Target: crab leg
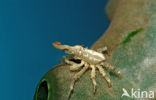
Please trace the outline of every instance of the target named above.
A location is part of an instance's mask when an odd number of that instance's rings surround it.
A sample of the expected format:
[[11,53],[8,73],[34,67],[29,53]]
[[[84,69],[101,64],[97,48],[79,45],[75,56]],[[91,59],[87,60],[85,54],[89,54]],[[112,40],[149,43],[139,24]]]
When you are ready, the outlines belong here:
[[121,71],[120,73],[119,69],[116,68],[107,63],[105,63],[103,64],[105,68],[113,70],[118,76],[119,79],[121,79]]
[[103,68],[101,67],[103,66],[97,66],[97,68],[98,68],[100,73],[106,80],[108,84],[108,87],[112,87],[111,82],[109,78],[106,74]]
[[75,75],[72,80],[70,87],[70,89],[68,95],[68,99],[70,99],[71,94],[73,90],[75,82],[78,80],[76,79],[79,79],[88,68],[89,67],[88,64],[84,64],[86,65],[81,69],[83,70],[81,70],[77,73]]
[[84,64],[84,60],[83,62],[82,60],[80,64],[73,63],[75,62],[69,60],[70,58],[71,57],[67,57],[65,56],[64,58],[66,63],[69,64],[71,64],[70,69],[71,71],[75,71],[80,69]]
[[107,47],[105,47],[97,49],[98,52],[101,53],[105,51],[107,51]]
[[96,73],[95,70],[95,66],[91,65],[90,67],[92,68],[91,74],[91,78],[93,83],[94,90],[94,94],[96,91],[96,82],[95,77]]

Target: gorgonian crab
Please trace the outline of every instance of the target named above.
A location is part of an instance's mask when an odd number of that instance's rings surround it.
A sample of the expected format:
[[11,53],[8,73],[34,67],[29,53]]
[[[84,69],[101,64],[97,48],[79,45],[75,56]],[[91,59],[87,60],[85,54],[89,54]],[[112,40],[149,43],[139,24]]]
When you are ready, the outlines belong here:
[[[74,71],[81,70],[75,74],[73,78],[71,83],[70,88],[68,95],[68,98],[70,98],[71,92],[72,92],[74,87],[75,81],[81,77],[87,69],[91,68],[91,77],[94,89],[94,93],[96,90],[96,82],[95,77],[96,73],[95,73],[97,68],[98,69],[101,75],[104,77],[108,84],[108,87],[112,87],[111,82],[108,76],[107,76],[105,71],[104,68],[113,70],[118,76],[120,79],[121,77],[120,71],[116,68],[112,66],[106,62],[104,61],[106,60],[104,55],[103,52],[106,51],[107,51],[107,47],[101,48],[96,51],[86,48],[84,48],[84,47],[80,45],[72,46],[67,45],[63,45],[59,42],[54,42],[53,45],[55,48],[62,50],[67,53],[73,55],[71,56],[65,56],[63,57],[65,62],[66,62],[66,63],[71,65],[70,68],[71,71]],[[77,59],[81,61],[80,63],[76,63],[70,60],[73,59]]]

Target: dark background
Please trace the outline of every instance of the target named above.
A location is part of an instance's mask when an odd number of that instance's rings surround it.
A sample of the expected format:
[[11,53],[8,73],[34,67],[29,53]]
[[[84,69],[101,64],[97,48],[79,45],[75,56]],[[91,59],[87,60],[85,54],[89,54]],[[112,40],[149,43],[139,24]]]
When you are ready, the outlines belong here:
[[63,52],[56,49],[52,47],[51,43],[55,41],[59,41],[65,44],[73,45],[82,44],[89,47],[102,35],[107,28],[109,23],[105,14],[104,10],[107,0],[1,0],[0,3],[0,100],[32,100],[37,85],[39,81],[46,72],[56,65],[57,65],[60,59],[64,54]]

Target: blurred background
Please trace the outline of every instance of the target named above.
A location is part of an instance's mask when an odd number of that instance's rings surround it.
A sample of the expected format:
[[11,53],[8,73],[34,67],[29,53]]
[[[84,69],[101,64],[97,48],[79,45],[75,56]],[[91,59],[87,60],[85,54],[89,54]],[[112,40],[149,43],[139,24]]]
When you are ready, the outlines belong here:
[[43,76],[46,72],[59,63],[60,60],[64,53],[52,47],[51,43],[55,41],[59,41],[64,44],[73,45],[82,44],[89,47],[102,35],[107,28],[109,24],[107,17],[106,17],[104,9],[108,1],[109,0],[1,0],[0,3],[0,79],[1,77],[0,84],[0,100],[32,100],[35,92],[36,87],[39,81]]

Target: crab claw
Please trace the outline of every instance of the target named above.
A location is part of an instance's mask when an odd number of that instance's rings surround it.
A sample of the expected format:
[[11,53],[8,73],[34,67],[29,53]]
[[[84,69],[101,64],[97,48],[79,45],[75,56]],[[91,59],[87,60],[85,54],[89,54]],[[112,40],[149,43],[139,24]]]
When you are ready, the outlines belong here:
[[56,48],[64,51],[70,49],[71,47],[67,45],[63,45],[59,42],[55,41],[57,42],[52,43],[52,45]]
[[55,47],[55,48],[63,50],[62,46],[60,42],[57,41],[51,44]]
[[61,44],[61,43],[57,41],[53,43],[54,48],[55,47]]

